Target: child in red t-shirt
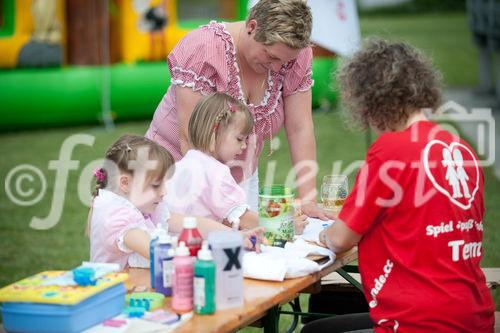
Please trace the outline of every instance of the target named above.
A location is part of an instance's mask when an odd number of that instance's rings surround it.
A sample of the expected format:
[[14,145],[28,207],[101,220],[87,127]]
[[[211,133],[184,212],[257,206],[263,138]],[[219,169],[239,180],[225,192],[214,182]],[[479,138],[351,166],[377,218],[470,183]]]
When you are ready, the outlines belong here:
[[343,65],[338,77],[344,103],[352,116],[366,128],[370,127],[381,136],[368,149],[365,163],[357,175],[353,189],[334,224],[320,234],[320,241],[336,252],[346,250],[357,244],[359,249],[359,266],[364,290],[375,332],[493,332],[494,316],[494,305],[479,264],[483,251],[484,185],[483,173],[473,149],[463,140],[428,120],[422,109],[437,109],[440,98],[439,75],[421,54],[404,43],[392,43],[380,40],[373,40]]

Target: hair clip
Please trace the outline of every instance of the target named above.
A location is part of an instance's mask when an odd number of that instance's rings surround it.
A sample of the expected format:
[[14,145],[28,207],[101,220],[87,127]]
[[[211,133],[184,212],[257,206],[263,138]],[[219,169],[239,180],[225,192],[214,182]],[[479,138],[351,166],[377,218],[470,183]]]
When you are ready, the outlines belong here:
[[127,152],[131,152],[132,150],[132,149],[129,145],[128,143],[126,146],[126,148]]
[[99,168],[94,170],[94,175],[98,181],[103,182],[105,181],[106,177],[105,171],[101,168]]
[[238,110],[236,110],[236,106],[235,105],[228,102],[229,107],[229,111],[232,113],[234,113]]

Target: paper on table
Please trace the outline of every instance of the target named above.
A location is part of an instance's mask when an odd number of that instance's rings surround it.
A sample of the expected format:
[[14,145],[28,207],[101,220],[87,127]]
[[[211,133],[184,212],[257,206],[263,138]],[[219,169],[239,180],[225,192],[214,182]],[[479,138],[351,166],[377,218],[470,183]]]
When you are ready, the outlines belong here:
[[121,314],[111,319],[118,320],[126,322],[122,325],[117,327],[107,326],[102,323],[82,332],[85,333],[133,333],[137,332],[152,333],[168,333],[174,331],[178,327],[183,324],[187,321],[192,317],[192,312],[182,315],[180,321],[169,325],[162,324],[140,318],[129,318],[125,315]]
[[[293,243],[288,242],[284,248],[266,246],[262,246],[262,253],[248,252],[243,255],[243,271],[245,277],[263,280],[282,281],[286,278],[292,278],[304,276],[318,271],[333,261],[335,256],[331,251],[322,247],[311,244],[299,238]],[[305,257],[309,255],[322,255],[330,259],[321,265]]]
[[331,225],[335,221],[331,220],[325,221],[315,218],[308,218],[308,220],[309,224],[305,227],[303,232],[302,235],[297,235],[296,237],[302,239],[306,241],[318,243],[319,241],[319,233],[324,229]]
[[143,319],[139,318],[129,318],[125,315],[121,314],[113,318],[113,320],[118,321],[123,321],[124,324],[116,326],[109,326],[102,323],[95,326],[89,329],[84,331],[83,333],[116,333],[139,332],[169,332],[171,327],[153,322],[147,321]]

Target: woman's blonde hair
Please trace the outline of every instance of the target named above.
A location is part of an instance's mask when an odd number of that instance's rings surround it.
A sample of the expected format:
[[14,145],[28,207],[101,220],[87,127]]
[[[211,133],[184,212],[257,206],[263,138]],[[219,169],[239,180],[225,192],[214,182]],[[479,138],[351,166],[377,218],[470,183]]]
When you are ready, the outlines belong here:
[[204,97],[198,102],[193,111],[189,120],[188,129],[189,143],[191,147],[209,154],[213,153],[215,149],[215,144],[218,137],[227,127],[235,121],[237,115],[242,114],[244,121],[243,135],[249,135],[252,131],[254,123],[253,117],[247,107],[235,99],[223,93],[215,93]]
[[[158,144],[144,137],[135,135],[123,135],[106,151],[103,166],[99,169],[95,171],[96,181],[96,186],[93,194],[94,198],[98,195],[99,189],[108,189],[116,193],[118,185],[116,181],[120,173],[125,173],[133,176],[135,171],[146,171],[144,186],[156,181],[162,181],[166,178],[170,178],[173,174],[175,169],[175,161],[171,154],[164,148]],[[87,226],[87,235],[89,232],[93,205],[91,205]],[[157,164],[151,169],[147,167],[147,163],[151,161]]]
[[301,49],[309,46],[312,27],[312,16],[311,11],[305,0],[260,0],[256,5],[251,8],[246,21],[248,23],[251,19],[256,20],[257,26],[255,36],[255,40],[266,45],[271,45],[279,42],[284,44],[293,49]]
[[380,39],[368,39],[361,50],[354,54],[352,58],[341,65],[337,77],[340,88],[342,101],[354,123],[365,129],[371,126],[380,130],[394,130],[399,126],[406,123],[409,117],[422,108],[427,108],[434,110],[438,107],[441,95],[441,74],[433,68],[430,61],[421,53],[404,42],[391,42]]

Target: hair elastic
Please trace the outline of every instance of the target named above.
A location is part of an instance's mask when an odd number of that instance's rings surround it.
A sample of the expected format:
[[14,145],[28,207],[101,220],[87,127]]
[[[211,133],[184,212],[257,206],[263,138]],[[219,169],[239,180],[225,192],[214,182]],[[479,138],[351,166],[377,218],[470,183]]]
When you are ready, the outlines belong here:
[[228,102],[229,106],[229,110],[231,113],[235,113],[237,110],[236,111],[236,106]]
[[101,168],[97,168],[99,169],[95,169],[93,175],[94,173],[94,175],[98,181],[103,182],[105,181],[106,177],[105,171]]

